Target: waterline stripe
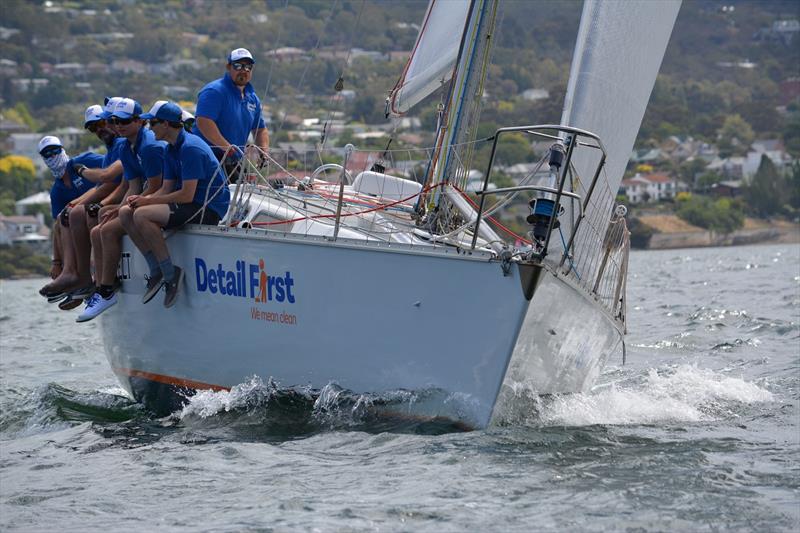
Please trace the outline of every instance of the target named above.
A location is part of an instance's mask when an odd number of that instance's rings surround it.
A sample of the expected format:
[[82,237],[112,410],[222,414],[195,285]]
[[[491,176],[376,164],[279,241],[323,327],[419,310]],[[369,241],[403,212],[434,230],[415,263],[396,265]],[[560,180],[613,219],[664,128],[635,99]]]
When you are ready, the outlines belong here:
[[171,385],[190,388],[200,390],[229,391],[231,387],[226,387],[192,380],[153,373],[133,369],[118,367],[111,367],[116,374],[137,378],[142,378],[161,383]]

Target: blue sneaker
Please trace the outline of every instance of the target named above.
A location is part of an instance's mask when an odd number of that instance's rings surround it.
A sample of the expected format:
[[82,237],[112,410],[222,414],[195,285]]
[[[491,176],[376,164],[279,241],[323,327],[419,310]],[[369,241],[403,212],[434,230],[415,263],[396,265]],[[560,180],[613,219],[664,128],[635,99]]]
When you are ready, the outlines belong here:
[[109,299],[103,298],[99,293],[95,292],[87,301],[84,311],[77,317],[76,322],[80,323],[88,321],[93,319],[103,312],[117,303],[117,297],[115,292]]

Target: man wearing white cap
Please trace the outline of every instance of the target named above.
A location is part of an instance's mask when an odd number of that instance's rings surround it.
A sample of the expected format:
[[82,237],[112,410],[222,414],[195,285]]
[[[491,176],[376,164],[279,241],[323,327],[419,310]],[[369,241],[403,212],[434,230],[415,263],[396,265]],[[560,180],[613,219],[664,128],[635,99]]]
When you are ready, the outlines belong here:
[[79,176],[73,167],[74,162],[89,167],[96,167],[102,164],[102,156],[88,152],[80,155],[71,160],[66,153],[60,140],[53,136],[45,136],[39,142],[38,151],[53,175],[55,181],[50,191],[51,211],[54,222],[54,258],[53,263],[63,267],[58,276],[39,291],[41,295],[58,302],[57,296],[74,287],[79,280],[76,270],[73,245],[68,232],[70,202],[80,203],[93,188],[93,184]]
[[[120,157],[123,167],[123,175],[128,184],[126,195],[136,194],[149,195],[154,193],[161,187],[163,167],[165,143],[156,140],[153,132],[145,128],[141,117],[142,109],[139,103],[129,98],[124,98],[116,104],[110,118],[120,136],[124,138]],[[121,255],[121,240],[126,232],[118,216],[119,208],[104,213],[102,222],[91,231],[92,245],[102,247],[101,265],[96,265],[97,290],[87,301],[86,307],[75,321],[82,322],[91,320],[116,303],[115,285],[117,268]]]
[[[89,296],[94,292],[90,269],[90,229],[97,225],[100,211],[103,207],[120,203],[124,193],[122,181],[123,164],[119,161],[123,142],[103,117],[103,108],[97,104],[86,109],[84,127],[98,137],[108,148],[100,168],[92,168],[76,163],[75,168],[79,176],[96,184],[95,190],[85,203],[76,206],[69,212],[69,227],[75,251],[75,256],[80,289],[71,293],[70,298],[76,300]],[[62,305],[69,307],[70,303],[66,302]]]
[[[196,123],[193,132],[198,135],[212,147],[217,158],[235,163],[240,158],[251,132],[254,137],[254,143],[266,153],[269,146],[269,135],[262,117],[262,108],[261,103],[250,82],[255,61],[251,53],[246,48],[236,48],[229,53],[225,76],[206,85],[199,93],[196,111]],[[228,170],[233,169],[228,164]]]
[[124,221],[125,206],[120,213],[120,217],[126,225],[129,234],[151,267],[143,304],[153,298],[163,284],[165,288],[165,307],[171,307],[174,303],[183,279],[183,269],[174,265],[161,230],[178,228],[188,223],[216,225],[226,214],[230,201],[230,193],[216,159],[209,146],[197,136],[184,130],[181,123],[182,115],[180,107],[172,102],[158,101],[143,118],[149,120],[151,129],[158,139],[168,142],[164,167],[164,184],[158,193],[149,197],[129,196],[127,200],[131,210],[133,227]]

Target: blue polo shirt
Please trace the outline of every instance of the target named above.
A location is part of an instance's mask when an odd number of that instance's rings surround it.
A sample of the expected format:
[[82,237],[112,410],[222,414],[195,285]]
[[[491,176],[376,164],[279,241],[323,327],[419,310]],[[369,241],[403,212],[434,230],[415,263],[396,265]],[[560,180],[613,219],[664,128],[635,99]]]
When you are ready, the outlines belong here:
[[[117,137],[110,146],[107,146],[107,152],[104,157],[102,165],[102,168],[107,168],[115,162],[120,159],[122,151],[126,141],[126,139],[122,137]],[[119,184],[122,179],[122,175],[118,175],[112,183]],[[101,183],[96,185],[99,186],[103,184]]]
[[66,171],[71,184],[69,188],[64,184],[63,179],[56,179],[50,191],[51,209],[52,218],[55,219],[68,203],[79,197],[87,191],[93,188],[95,184],[78,176],[73,166],[84,165],[89,168],[98,168],[102,166],[104,156],[90,152],[86,152],[71,159],[67,164]]
[[138,134],[133,148],[127,138],[123,138],[123,143],[120,149],[120,159],[123,165],[123,174],[125,179],[129,181],[133,179],[142,179],[142,187],[144,191],[147,178],[162,174],[164,162],[165,141],[156,141],[155,134],[150,130],[142,127]]
[[[262,107],[259,99],[250,83],[246,84],[243,95],[226,71],[225,76],[206,85],[199,93],[196,109],[196,116],[210,119],[214,121],[223,137],[232,144],[244,148],[251,130],[267,127],[262,117]],[[196,123],[191,132],[210,144],[202,135]],[[214,148],[214,153],[219,160],[223,154],[222,150]]]
[[175,144],[168,146],[165,159],[163,180],[176,180],[176,190],[180,189],[183,183],[190,180],[197,180],[197,185],[192,203],[203,205],[206,200],[207,190],[209,199],[208,207],[223,218],[227,212],[230,202],[230,192],[226,184],[225,174],[211,149],[199,136],[181,130]]

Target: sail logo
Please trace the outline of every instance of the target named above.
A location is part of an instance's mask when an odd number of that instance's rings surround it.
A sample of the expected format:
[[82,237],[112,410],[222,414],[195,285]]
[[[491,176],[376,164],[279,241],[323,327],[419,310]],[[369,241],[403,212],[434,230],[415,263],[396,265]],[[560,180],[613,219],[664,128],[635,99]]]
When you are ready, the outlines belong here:
[[259,259],[258,264],[252,264],[242,260],[237,260],[232,269],[225,269],[221,263],[209,267],[204,259],[195,257],[196,288],[198,292],[207,292],[224,296],[248,298],[257,302],[286,302],[292,304],[296,301],[294,292],[295,282],[290,270],[280,275],[271,275],[266,271],[264,259]]

